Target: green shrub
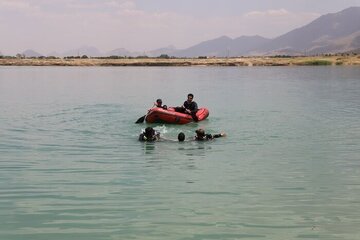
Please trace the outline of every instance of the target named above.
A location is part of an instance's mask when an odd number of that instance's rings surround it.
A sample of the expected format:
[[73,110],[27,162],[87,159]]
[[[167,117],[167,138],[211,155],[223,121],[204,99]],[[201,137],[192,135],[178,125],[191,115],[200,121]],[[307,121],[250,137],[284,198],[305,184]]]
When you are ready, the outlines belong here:
[[158,56],[158,58],[167,59],[171,58],[168,56],[170,55],[164,54],[160,54],[162,55]]
[[309,61],[301,62],[300,65],[312,66],[316,66],[331,65],[332,63],[331,61],[325,60],[311,60]]

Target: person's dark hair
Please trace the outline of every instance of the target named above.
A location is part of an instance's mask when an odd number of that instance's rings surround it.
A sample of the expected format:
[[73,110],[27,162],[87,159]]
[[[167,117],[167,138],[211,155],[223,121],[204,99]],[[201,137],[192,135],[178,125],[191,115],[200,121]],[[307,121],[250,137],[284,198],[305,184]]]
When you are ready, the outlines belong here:
[[197,135],[202,137],[205,136],[205,131],[204,130],[200,128],[201,129],[198,129],[195,131]]
[[147,137],[152,137],[154,134],[154,129],[151,127],[147,127],[145,130],[144,135]]
[[162,103],[162,100],[161,99],[157,99],[156,102],[158,103]]
[[182,132],[181,131],[178,135],[178,140],[179,142],[183,142],[185,139],[185,134]]
[[190,94],[189,92],[188,97],[192,97],[193,99],[194,96],[191,92]]

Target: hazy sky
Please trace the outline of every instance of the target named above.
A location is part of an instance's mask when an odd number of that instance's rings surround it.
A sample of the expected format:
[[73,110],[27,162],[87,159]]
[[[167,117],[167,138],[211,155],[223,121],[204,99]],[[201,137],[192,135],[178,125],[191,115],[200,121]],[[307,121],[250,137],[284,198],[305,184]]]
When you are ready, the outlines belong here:
[[205,40],[216,38],[225,35],[233,38],[245,35],[259,35],[270,38],[275,37],[295,28],[303,26],[323,14],[337,12],[351,6],[360,6],[360,0],[0,0],[0,53],[14,55],[27,49],[32,49],[46,55],[53,51],[62,52],[84,46],[95,46],[101,51],[108,51],[118,48],[125,48],[132,51],[144,51],[173,45],[177,48],[186,48]]

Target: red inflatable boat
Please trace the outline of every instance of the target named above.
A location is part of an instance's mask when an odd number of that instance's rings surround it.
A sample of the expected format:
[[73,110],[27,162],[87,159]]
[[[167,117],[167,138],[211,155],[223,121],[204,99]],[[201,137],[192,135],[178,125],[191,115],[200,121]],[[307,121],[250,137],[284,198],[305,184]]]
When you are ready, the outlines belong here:
[[[182,124],[186,124],[194,121],[191,115],[183,113],[177,112],[176,112],[174,108],[170,107],[166,109],[156,107],[149,110],[145,118],[145,121],[149,123],[165,123]],[[198,117],[198,121],[201,121],[205,119],[209,116],[209,112],[207,108],[201,108],[197,111],[196,116]]]

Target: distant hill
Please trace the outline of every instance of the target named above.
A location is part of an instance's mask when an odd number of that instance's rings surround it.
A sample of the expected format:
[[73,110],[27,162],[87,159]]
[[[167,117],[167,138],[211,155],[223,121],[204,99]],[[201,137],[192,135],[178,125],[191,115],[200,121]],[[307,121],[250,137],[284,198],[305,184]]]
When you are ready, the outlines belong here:
[[207,41],[201,43],[187,49],[178,51],[175,54],[175,56],[182,57],[212,56],[221,57],[229,57],[245,55],[250,51],[254,49],[267,43],[271,39],[267,39],[260,36],[244,36],[234,39],[232,39],[226,36],[222,36],[222,37]]
[[177,51],[174,55],[180,57],[214,56],[219,57],[229,57],[247,55],[304,55],[308,55],[326,53],[333,53],[346,52],[360,48],[360,7],[351,7],[337,13],[327,14],[322,16],[310,23],[302,27],[289,32],[273,39],[267,39],[260,36],[244,36],[234,39],[224,36],[211,40],[203,42],[186,49]]
[[173,46],[169,46],[167,47],[161,48],[149,51],[143,52],[133,52],[128,50],[124,48],[118,48],[111,51],[105,53],[104,56],[114,56],[131,57],[144,56],[153,57],[157,57],[163,54],[172,55],[174,55],[172,54],[178,50]]
[[49,53],[46,55],[48,56],[56,57],[60,57],[63,56],[59,53],[54,51]]
[[150,57],[159,57],[160,55],[164,55],[173,56],[175,52],[176,54],[177,49],[174,46],[170,45],[170,46],[153,50],[146,52],[145,54]]
[[84,46],[82,47],[68,51],[62,54],[62,56],[81,56],[85,55],[89,57],[99,57],[103,56],[103,52],[102,54],[96,47],[88,46]]
[[129,51],[124,48],[118,48],[116,49],[115,49],[104,54],[106,56],[121,56],[123,57],[128,56],[132,56],[133,53]]
[[360,54],[360,48],[358,48],[353,50],[352,50],[346,53],[353,53]]
[[327,14],[320,17],[307,25],[289,32],[274,39],[265,44],[264,46],[253,50],[253,52],[261,55],[266,54],[275,54],[279,52],[285,53],[288,52],[292,54],[296,53],[301,54],[316,54],[323,53],[346,52],[358,48],[360,32],[360,7],[351,7],[337,13]]
[[177,51],[174,56],[181,57],[186,57],[205,56],[218,56],[222,54],[223,52],[227,52],[227,50],[230,46],[232,42],[232,39],[226,36],[225,36],[220,37],[215,39],[202,42],[196,45],[186,49]]
[[26,57],[38,57],[43,56],[42,54],[30,49],[25,50],[23,53],[22,51],[22,55],[24,55]]
[[232,49],[234,50],[234,54],[230,54],[230,56],[234,56],[247,55],[249,51],[250,51],[264,45],[265,44],[271,41],[270,39],[259,36],[244,36],[234,39]]
[[[123,48],[118,48],[105,53],[100,52],[96,47],[86,46],[68,51],[61,54],[53,52],[47,56],[81,56],[85,55],[89,57],[115,56],[132,57],[142,56],[157,57],[164,54],[177,57],[196,57],[203,56],[226,57],[247,56],[256,55],[260,56],[267,55],[311,55],[329,53],[342,53],[359,52],[360,46],[360,7],[351,7],[336,13],[332,13],[321,16],[305,26],[296,29],[275,38],[270,39],[259,36],[243,36],[233,39],[226,36],[219,37],[211,40],[205,41],[185,49],[177,49],[173,46],[166,47],[144,52],[133,52]],[[32,50],[27,50],[22,53],[27,57],[38,57],[43,55]]]

